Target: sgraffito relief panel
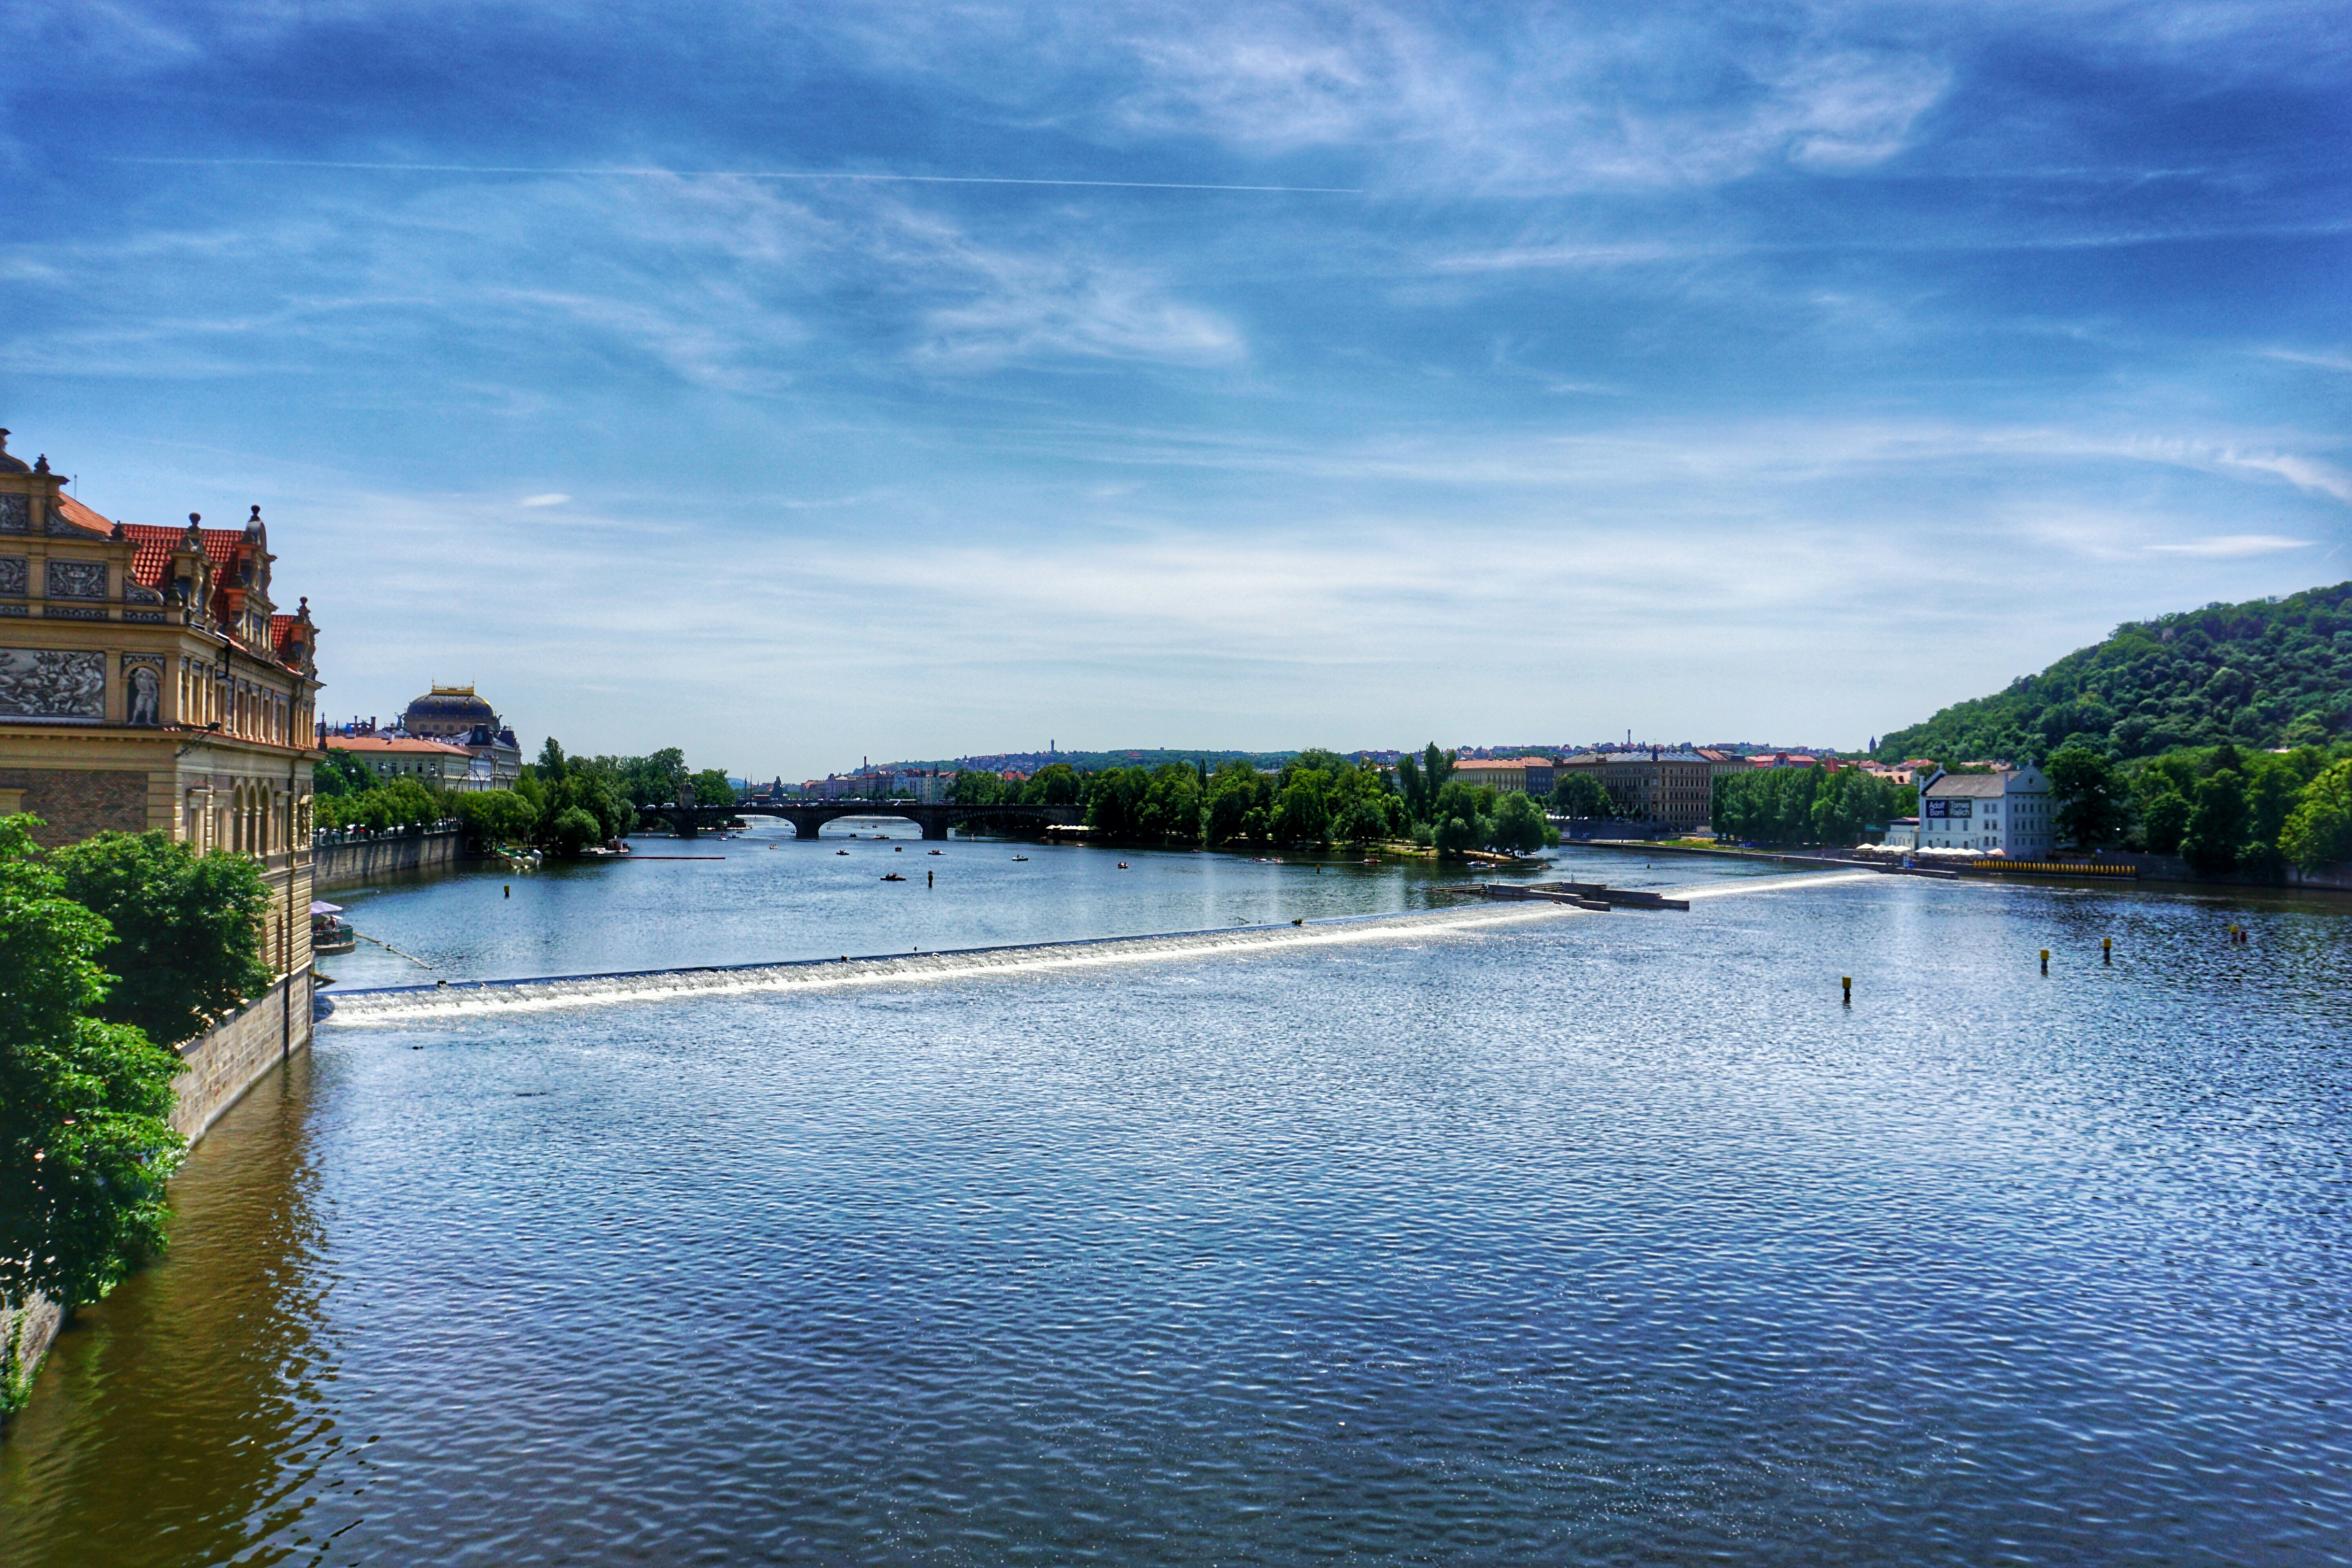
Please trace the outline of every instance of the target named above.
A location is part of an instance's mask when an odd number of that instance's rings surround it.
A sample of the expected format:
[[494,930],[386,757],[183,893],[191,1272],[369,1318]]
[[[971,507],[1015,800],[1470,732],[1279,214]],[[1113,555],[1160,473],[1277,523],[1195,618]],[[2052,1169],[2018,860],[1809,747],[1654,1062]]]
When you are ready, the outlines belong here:
[[23,556],[0,556],[0,595],[25,596],[29,591],[29,559]]
[[107,596],[108,569],[104,562],[54,560],[47,562],[47,592],[50,597],[104,600]]
[[106,655],[94,651],[0,648],[0,719],[57,719],[102,721],[105,715]]
[[74,537],[88,537],[83,531],[68,520],[61,504],[52,499],[46,507],[47,533],[53,535]]
[[0,494],[0,533],[28,533],[30,530],[30,497],[19,494]]

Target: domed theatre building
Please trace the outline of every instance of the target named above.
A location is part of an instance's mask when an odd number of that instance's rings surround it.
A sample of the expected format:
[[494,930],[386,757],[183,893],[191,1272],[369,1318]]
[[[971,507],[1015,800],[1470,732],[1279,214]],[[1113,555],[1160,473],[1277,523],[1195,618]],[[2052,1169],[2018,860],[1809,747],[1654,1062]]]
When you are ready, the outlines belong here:
[[108,831],[163,830],[180,840],[254,858],[273,891],[262,952],[279,976],[271,994],[256,1004],[284,1014],[295,1045],[308,1041],[310,1016],[311,781],[316,698],[315,630],[305,598],[292,615],[279,612],[267,527],[257,505],[237,529],[209,528],[193,512],[184,527],[143,526],[110,520],[63,492],[63,477],[8,453],[0,430],[0,814],[34,813],[36,840],[51,847]]
[[400,726],[411,737],[443,741],[465,748],[475,758],[476,788],[509,788],[520,777],[520,748],[514,732],[472,686],[435,686],[407,705]]

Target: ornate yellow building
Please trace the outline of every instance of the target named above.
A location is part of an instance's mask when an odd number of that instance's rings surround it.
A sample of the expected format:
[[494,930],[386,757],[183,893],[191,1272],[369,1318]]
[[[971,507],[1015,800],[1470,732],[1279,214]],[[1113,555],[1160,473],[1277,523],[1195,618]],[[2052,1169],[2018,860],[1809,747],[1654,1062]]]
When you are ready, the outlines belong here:
[[60,476],[8,454],[0,429],[0,813],[30,812],[44,819],[37,838],[55,846],[103,831],[163,829],[184,840],[255,857],[274,893],[264,953],[301,994],[288,998],[308,1026],[312,744],[318,679],[307,599],[293,616],[277,614],[266,528],[256,507],[241,530],[205,529],[194,513],[184,529],[122,525],[62,494]]

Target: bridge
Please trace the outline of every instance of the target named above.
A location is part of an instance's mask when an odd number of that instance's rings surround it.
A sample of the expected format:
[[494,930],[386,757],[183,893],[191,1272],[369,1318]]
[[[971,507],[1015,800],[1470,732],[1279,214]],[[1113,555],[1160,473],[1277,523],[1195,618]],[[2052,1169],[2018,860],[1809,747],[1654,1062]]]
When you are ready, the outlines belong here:
[[694,837],[701,828],[719,826],[732,817],[768,816],[792,822],[798,838],[815,839],[824,823],[845,817],[898,818],[918,825],[925,840],[944,840],[956,825],[982,821],[1024,824],[1036,827],[1080,825],[1084,815],[1082,806],[1006,804],[981,805],[923,804],[909,800],[835,799],[806,802],[749,801],[730,805],[671,805],[645,807],[642,814],[667,821],[682,837]]

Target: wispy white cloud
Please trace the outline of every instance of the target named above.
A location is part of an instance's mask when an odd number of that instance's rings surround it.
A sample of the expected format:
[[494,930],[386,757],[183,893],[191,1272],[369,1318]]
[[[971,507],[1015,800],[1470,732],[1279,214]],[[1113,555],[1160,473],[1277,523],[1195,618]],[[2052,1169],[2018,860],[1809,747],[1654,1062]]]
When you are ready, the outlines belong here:
[[2210,558],[2231,558],[2255,556],[2284,551],[2309,548],[2313,542],[2267,534],[2240,534],[2213,536],[2180,542],[2149,544],[2143,548],[2152,552]]
[[2264,357],[2286,363],[2307,365],[2336,371],[2352,373],[2352,354],[2335,353],[2299,351],[2279,348],[2262,350]]
[[530,496],[522,500],[519,504],[527,509],[547,508],[562,505],[572,500],[572,496],[558,491]]

